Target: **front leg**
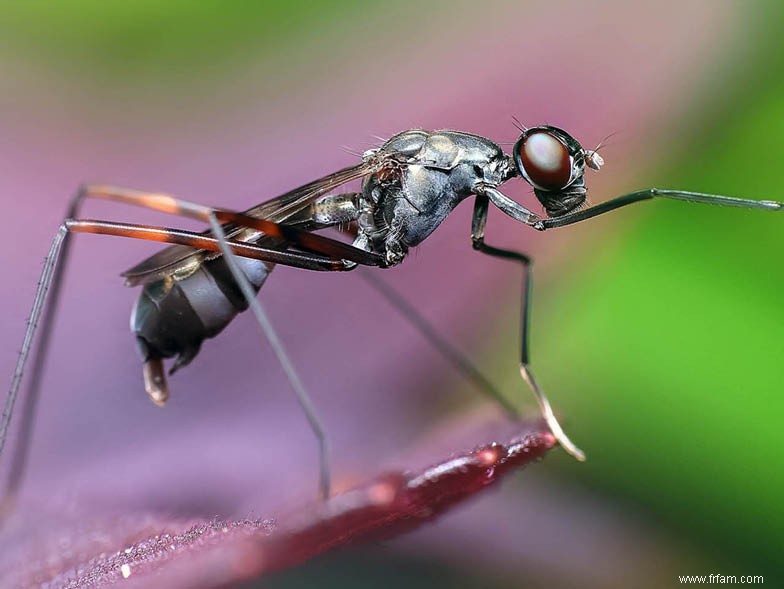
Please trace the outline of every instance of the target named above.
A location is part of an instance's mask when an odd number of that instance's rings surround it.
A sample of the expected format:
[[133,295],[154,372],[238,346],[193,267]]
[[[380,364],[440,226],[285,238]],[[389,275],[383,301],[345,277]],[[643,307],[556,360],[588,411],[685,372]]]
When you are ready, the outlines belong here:
[[765,200],[756,200],[718,195],[676,190],[650,188],[646,190],[640,190],[620,196],[588,208],[550,219],[540,220],[533,225],[535,229],[542,231],[553,228],[561,227],[577,223],[631,204],[657,198],[663,198],[705,204],[771,211],[784,211],[784,202]]

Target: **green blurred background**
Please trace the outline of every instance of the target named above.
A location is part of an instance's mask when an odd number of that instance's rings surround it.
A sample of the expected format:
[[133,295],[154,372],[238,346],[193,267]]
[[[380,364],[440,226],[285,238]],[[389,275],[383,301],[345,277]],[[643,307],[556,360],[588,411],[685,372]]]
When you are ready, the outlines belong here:
[[[591,462],[577,475],[584,484],[643,510],[658,522],[663,522],[688,544],[696,544],[717,570],[775,570],[781,583],[784,539],[784,431],[780,422],[784,411],[784,311],[781,294],[784,290],[784,232],[780,215],[729,215],[722,209],[708,209],[687,217],[680,206],[642,206],[600,242],[574,256],[548,286],[552,291],[540,305],[533,337],[544,343],[537,358],[551,390],[570,391],[573,435],[592,448]],[[754,9],[753,50],[748,58],[728,65],[720,78],[692,104],[686,116],[674,127],[671,141],[637,181],[642,186],[674,186],[715,193],[782,199],[780,141],[784,128],[784,51],[781,3],[744,5]],[[574,475],[570,465],[562,464],[561,476]]]
[[[667,555],[659,581],[620,579],[617,586],[655,586],[680,574],[763,574],[767,585],[782,581],[784,462],[782,451],[784,329],[784,220],[780,215],[669,203],[647,203],[574,228],[540,259],[533,318],[533,357],[539,378],[562,413],[570,435],[588,452],[589,462],[580,465],[557,453],[524,476],[545,479],[549,488],[563,490],[563,504],[633,522],[642,542],[658,546],[652,553]],[[147,108],[153,119],[182,116],[169,130],[196,142],[203,120],[189,126],[177,100],[192,93],[197,104],[209,103],[211,89],[242,113],[245,72],[258,78],[256,120],[263,119],[267,89],[287,75],[306,91],[337,102],[342,83],[362,75],[374,85],[374,53],[385,49],[373,43],[374,26],[404,30],[409,19],[422,17],[437,30],[441,11],[460,19],[463,4],[423,6],[409,2],[377,7],[364,3],[178,2],[3,2],[0,31],[5,47],[2,62],[12,74],[61,80],[64,97],[94,93],[101,120],[115,131],[126,123],[114,120],[118,108],[141,117]],[[764,199],[783,199],[781,146],[784,135],[784,11],[779,1],[717,4],[732,15],[701,44],[705,76],[695,89],[686,80],[654,91],[669,107],[653,146],[633,146],[624,158],[624,139],[610,139],[604,175],[621,177],[593,197],[649,186],[679,188]],[[430,557],[423,547],[416,556],[394,544],[322,559],[271,579],[270,586],[480,586],[553,586],[540,570],[515,578],[480,567],[460,568],[459,555]],[[495,315],[484,332],[481,356],[517,389],[517,374],[496,360],[516,348],[516,293],[505,286],[496,291]],[[476,22],[480,37],[514,12],[525,35],[526,11],[541,12],[536,3],[500,3]],[[603,57],[585,47],[568,55],[587,69],[601,67]],[[568,16],[575,5],[558,3],[543,26],[559,27],[558,12]],[[10,101],[6,95],[4,117],[38,107]],[[435,37],[463,48],[473,42],[442,31]],[[590,8],[612,20],[616,4],[598,2]],[[57,114],[48,109],[37,132],[45,136]],[[489,67],[505,68],[506,56],[488,56]],[[231,175],[231,169],[224,165],[196,174]],[[420,124],[415,105],[406,104],[412,127]],[[324,47],[335,47],[326,69],[321,66]],[[613,553],[595,567],[613,570]],[[645,27],[631,19],[612,26]],[[622,173],[612,162],[615,156],[628,166]],[[503,493],[515,494],[517,484],[509,482]],[[73,117],[73,107],[64,107],[63,118]],[[681,16],[678,7],[670,7],[673,20]],[[394,75],[385,75],[381,84],[394,83]],[[465,20],[478,15],[466,8]],[[444,126],[459,126],[453,117]]]

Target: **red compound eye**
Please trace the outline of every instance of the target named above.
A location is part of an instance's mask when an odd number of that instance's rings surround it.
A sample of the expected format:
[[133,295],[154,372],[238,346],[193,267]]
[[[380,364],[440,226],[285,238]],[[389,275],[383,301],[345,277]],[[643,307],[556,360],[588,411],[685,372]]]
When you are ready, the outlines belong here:
[[546,190],[560,190],[567,186],[572,176],[572,162],[567,147],[552,135],[545,131],[531,133],[521,144],[519,150],[520,161],[529,179],[536,187]]

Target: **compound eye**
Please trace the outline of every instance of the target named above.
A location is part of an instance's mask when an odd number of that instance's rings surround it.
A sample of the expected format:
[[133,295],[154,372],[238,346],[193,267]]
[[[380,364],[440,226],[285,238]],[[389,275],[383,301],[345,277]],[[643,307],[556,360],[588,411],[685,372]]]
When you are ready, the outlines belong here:
[[572,175],[572,160],[566,146],[551,134],[545,131],[531,133],[521,144],[519,154],[522,165],[527,176],[536,187],[550,191],[561,190],[568,185]]

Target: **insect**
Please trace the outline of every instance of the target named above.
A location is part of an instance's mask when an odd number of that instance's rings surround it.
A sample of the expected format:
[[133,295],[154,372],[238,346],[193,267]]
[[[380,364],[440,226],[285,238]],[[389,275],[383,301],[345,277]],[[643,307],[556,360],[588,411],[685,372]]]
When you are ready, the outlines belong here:
[[[409,130],[395,135],[378,148],[364,152],[360,162],[241,212],[209,207],[167,195],[101,185],[85,185],[77,192],[47,256],[18,361],[7,396],[0,426],[0,453],[4,445],[28,356],[40,321],[42,342],[34,360],[32,380],[5,497],[13,497],[21,480],[52,315],[59,292],[71,233],[91,233],[163,242],[173,244],[124,273],[127,285],[143,287],[132,313],[132,328],[142,357],[144,386],[152,401],[162,406],[170,395],[163,361],[174,357],[171,374],[193,360],[204,340],[218,335],[237,314],[249,308],[278,357],[318,441],[320,456],[320,489],[325,498],[331,492],[326,436],[309,395],[256,296],[276,263],[316,271],[349,271],[361,266],[387,268],[402,263],[410,249],[421,244],[462,201],[474,197],[471,237],[474,249],[487,255],[515,261],[523,268],[520,372],[535,396],[546,423],[562,447],[578,459],[584,459],[583,453],[564,433],[530,367],[528,337],[532,259],[520,252],[497,248],[484,242],[490,203],[515,220],[540,232],[567,226],[640,201],[661,198],[780,212],[782,203],[674,190],[641,189],[586,208],[587,194],[584,178],[586,167],[598,171],[604,163],[597,150],[585,150],[576,139],[560,128],[545,125],[521,129],[511,156],[487,137],[456,131]],[[150,226],[78,218],[81,203],[88,198],[106,199],[206,221],[210,228],[203,233]],[[509,411],[513,412],[489,380],[429,325],[413,306],[376,279],[370,280],[445,356]],[[529,183],[548,216],[540,216],[499,191],[502,184],[518,175]],[[347,229],[354,238],[351,244],[315,232],[328,227]],[[336,193],[343,184],[362,179],[361,192]]]

